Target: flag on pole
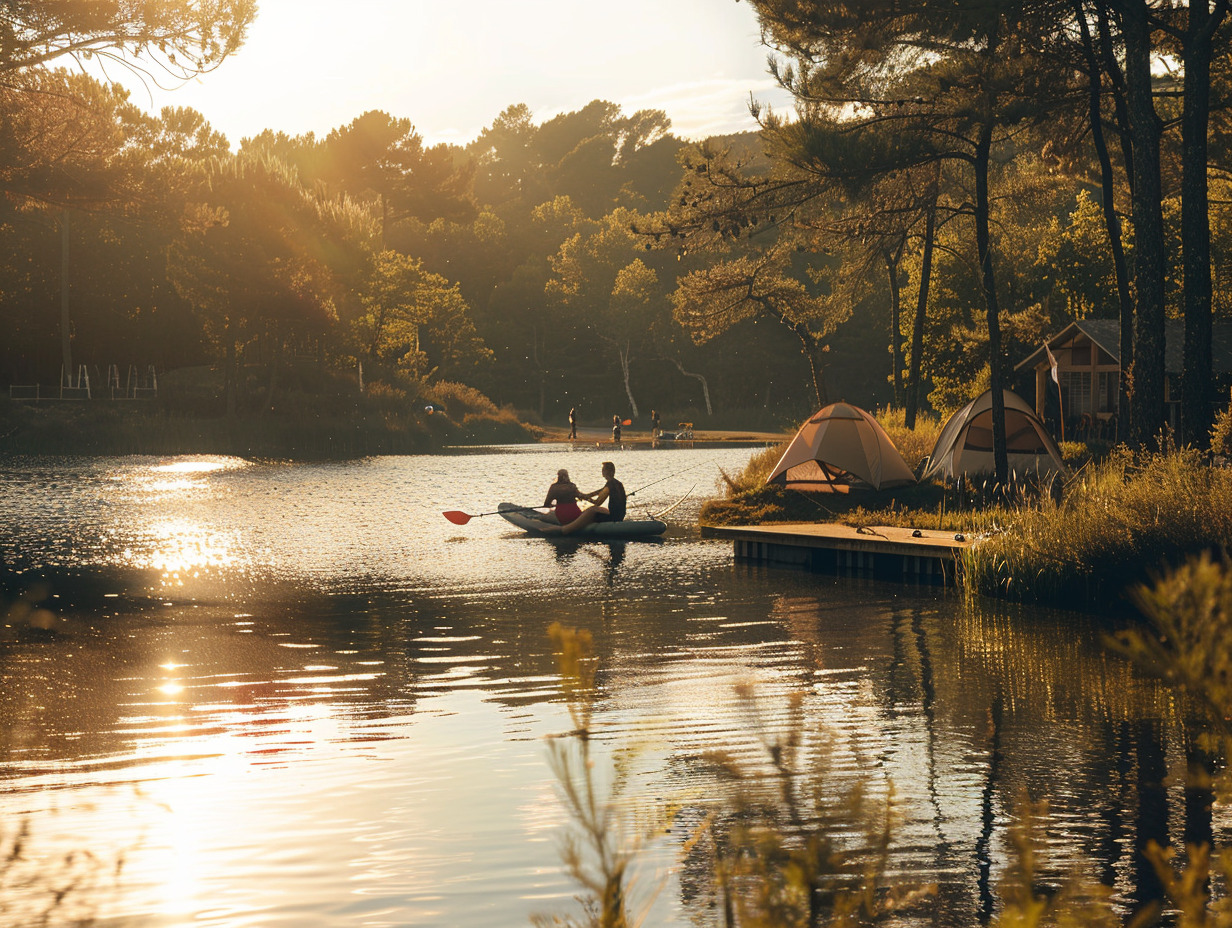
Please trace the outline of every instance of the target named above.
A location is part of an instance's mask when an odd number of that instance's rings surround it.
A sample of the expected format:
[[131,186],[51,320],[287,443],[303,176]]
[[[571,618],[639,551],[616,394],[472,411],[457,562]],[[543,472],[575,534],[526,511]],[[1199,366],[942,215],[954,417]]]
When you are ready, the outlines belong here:
[[1051,370],[1051,376],[1054,382],[1059,386],[1058,362],[1046,342],[1044,346]]
[[1058,387],[1058,401],[1060,413],[1060,422],[1062,441],[1066,440],[1065,439],[1064,403],[1060,389],[1058,363],[1046,341],[1044,347],[1051,370],[1051,377]]

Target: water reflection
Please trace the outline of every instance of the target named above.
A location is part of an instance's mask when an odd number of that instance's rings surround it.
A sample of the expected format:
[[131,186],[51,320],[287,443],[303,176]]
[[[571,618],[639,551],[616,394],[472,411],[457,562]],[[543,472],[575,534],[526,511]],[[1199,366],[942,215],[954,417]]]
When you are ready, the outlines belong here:
[[[484,512],[495,499],[523,500],[562,459],[583,473],[611,452],[534,452],[477,457],[376,459],[348,464],[270,465],[225,461],[25,462],[0,477],[0,539],[7,561],[56,576],[66,606],[54,630],[15,630],[0,648],[0,816],[30,821],[37,846],[125,856],[124,882],[100,914],[135,923],[226,925],[510,925],[537,911],[569,908],[575,891],[561,871],[555,839],[562,820],[541,740],[568,727],[545,629],[552,620],[592,630],[600,663],[599,743],[610,750],[632,739],[653,746],[643,795],[682,805],[682,821],[649,858],[673,871],[651,914],[653,924],[712,924],[702,860],[676,863],[690,815],[703,816],[722,793],[702,757],[717,746],[756,763],[764,748],[735,687],[755,681],[761,730],[770,737],[789,729],[788,697],[801,694],[809,726],[829,733],[834,788],[861,781],[873,796],[893,796],[900,815],[891,868],[905,880],[940,884],[933,922],[964,927],[989,914],[1008,856],[1008,825],[1021,796],[1050,801],[1049,880],[1077,867],[1110,884],[1124,908],[1153,891],[1136,849],[1150,836],[1227,835],[1226,813],[1183,786],[1193,754],[1174,695],[1101,648],[1098,629],[1079,616],[967,603],[934,591],[733,565],[729,545],[698,540],[683,505],[662,543],[547,542],[514,533],[500,520],[475,520],[463,531],[438,516],[445,507]],[[629,452],[617,466],[649,481],[713,452]],[[681,489],[665,481],[663,499],[674,503]],[[728,452],[723,467],[736,467],[746,452]]]

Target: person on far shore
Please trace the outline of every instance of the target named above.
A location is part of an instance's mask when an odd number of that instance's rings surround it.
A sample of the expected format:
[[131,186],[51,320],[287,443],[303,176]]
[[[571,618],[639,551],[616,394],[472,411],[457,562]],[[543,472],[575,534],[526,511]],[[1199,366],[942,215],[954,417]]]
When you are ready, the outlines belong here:
[[569,439],[577,439],[576,422],[576,407],[571,407],[568,414],[568,419],[570,427]]
[[659,415],[655,409],[652,409],[651,414],[651,436],[652,440],[657,439],[660,429],[660,419]]
[[605,486],[591,494],[578,494],[583,498],[592,501],[595,505],[581,512],[580,516],[563,527],[561,531],[563,535],[571,534],[595,522],[618,522],[624,520],[627,510],[627,494],[623,483],[616,479],[614,463],[608,461],[601,464],[601,473],[605,481]]
[[575,485],[570,479],[567,469],[559,469],[556,480],[549,488],[543,506],[548,507],[555,505],[555,514],[559,523],[564,526],[578,519],[582,513],[577,500],[583,496]]
[[612,439],[613,443],[618,443],[621,439],[621,428],[622,424],[619,415],[613,415]]

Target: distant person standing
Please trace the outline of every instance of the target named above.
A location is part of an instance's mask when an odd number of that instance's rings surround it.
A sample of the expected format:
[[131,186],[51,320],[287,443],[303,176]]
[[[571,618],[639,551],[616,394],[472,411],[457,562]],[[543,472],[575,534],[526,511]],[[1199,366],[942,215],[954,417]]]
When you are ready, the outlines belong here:
[[652,440],[657,438],[660,430],[660,417],[656,410],[652,409],[651,414],[651,436]]
[[612,439],[613,443],[618,443],[621,439],[621,428],[622,424],[619,415],[613,415]]
[[568,414],[568,419],[570,427],[569,439],[577,439],[576,422],[576,407],[571,407]]

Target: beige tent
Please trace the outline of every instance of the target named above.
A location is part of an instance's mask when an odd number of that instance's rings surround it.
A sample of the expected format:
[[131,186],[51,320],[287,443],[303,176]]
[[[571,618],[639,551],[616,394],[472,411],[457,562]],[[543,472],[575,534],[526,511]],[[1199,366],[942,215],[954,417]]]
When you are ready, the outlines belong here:
[[834,403],[823,408],[802,426],[776,465],[767,481],[802,490],[834,490],[855,485],[878,489],[915,484],[915,477],[883,429],[870,414],[856,406],[844,403]]
[[[995,472],[992,438],[992,391],[986,391],[981,396],[967,404],[949,419],[942,430],[932,453],[922,479],[938,475],[950,478]],[[1011,391],[1004,390],[1008,465],[1012,473],[1020,476],[1034,472],[1044,475],[1066,472],[1061,453],[1042,422],[1026,402]]]

